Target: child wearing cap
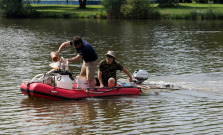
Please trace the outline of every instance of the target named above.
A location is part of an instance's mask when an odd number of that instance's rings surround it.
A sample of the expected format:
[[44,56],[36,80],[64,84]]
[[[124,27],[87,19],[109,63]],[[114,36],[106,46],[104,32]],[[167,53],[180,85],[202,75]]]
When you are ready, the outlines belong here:
[[132,81],[132,77],[126,68],[125,68],[119,63],[115,60],[115,52],[113,51],[109,51],[105,54],[106,58],[106,59],[101,61],[99,64],[98,74],[99,84],[100,82],[100,87],[111,87],[115,86],[117,78],[116,80],[116,71],[118,70],[122,71],[127,75],[128,75],[130,83]]

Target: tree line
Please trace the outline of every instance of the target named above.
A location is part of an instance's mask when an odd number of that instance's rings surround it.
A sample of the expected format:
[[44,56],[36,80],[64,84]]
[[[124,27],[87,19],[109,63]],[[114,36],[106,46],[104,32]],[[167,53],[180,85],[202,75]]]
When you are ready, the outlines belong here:
[[[150,6],[150,1],[148,0],[102,0],[102,4],[107,14],[107,18],[113,18],[118,19],[122,18],[131,19],[143,19],[154,18],[158,18],[160,17],[160,13]],[[0,0],[0,8],[2,12],[5,17],[19,17],[17,18],[26,17],[38,17],[38,12],[32,8],[31,3],[30,5],[30,0]],[[190,3],[194,2],[199,3],[222,3],[223,5],[223,0],[157,0],[158,3],[160,8],[167,7],[175,7],[179,6],[179,3]],[[79,0],[79,8],[86,8],[87,0]],[[66,0],[67,4],[70,0]],[[36,1],[42,1],[40,0],[33,0]]]
[[[39,13],[33,8],[32,7],[30,3],[31,0],[4,0],[0,0],[0,10],[5,17],[12,18],[35,18],[39,16]],[[79,8],[86,8],[86,6],[87,0],[79,0]],[[42,0],[33,0],[31,1],[35,1],[39,2]],[[69,0],[66,0],[67,4]]]

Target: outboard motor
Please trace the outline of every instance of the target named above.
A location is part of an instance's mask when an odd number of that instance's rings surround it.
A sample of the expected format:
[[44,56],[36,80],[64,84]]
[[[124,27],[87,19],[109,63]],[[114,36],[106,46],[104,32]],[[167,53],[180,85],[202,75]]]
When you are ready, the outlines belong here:
[[137,84],[140,84],[146,80],[148,79],[148,72],[144,70],[137,70],[133,73],[133,77],[137,80],[133,81]]

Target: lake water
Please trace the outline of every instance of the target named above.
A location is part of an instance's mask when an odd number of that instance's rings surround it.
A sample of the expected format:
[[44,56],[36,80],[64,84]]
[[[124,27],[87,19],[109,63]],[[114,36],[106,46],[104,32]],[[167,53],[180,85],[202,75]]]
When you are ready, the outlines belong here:
[[[212,21],[160,20],[98,20],[52,19],[4,19],[0,18],[0,54],[1,58],[0,77],[0,134],[83,134],[87,135],[92,134],[155,134],[223,134],[223,129],[223,50],[223,21],[210,20]],[[139,96],[105,97],[101,98],[92,98],[70,101],[57,101],[37,99],[31,99],[23,95],[20,91],[20,84],[31,79],[37,74],[44,73],[52,69],[48,66],[52,61],[49,55],[51,51],[56,51],[62,42],[70,40],[75,35],[80,35],[94,47],[98,54],[100,60],[105,58],[104,54],[109,50],[115,51],[117,60],[132,73],[137,69],[141,69],[146,70],[149,74],[149,79],[143,83],[147,84],[151,83],[160,85],[165,84],[173,84],[181,87],[181,90],[143,90],[143,94]],[[74,73],[74,75],[78,75],[81,67],[82,61],[70,64],[70,68]],[[75,50],[66,48],[61,55],[65,58],[71,58],[77,54]],[[128,78],[123,72],[118,72],[119,81],[124,82],[128,82]]]

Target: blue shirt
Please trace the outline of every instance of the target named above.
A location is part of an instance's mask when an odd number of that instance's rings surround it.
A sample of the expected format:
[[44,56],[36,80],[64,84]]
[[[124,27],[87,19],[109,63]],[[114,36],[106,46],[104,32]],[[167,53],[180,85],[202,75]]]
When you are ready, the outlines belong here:
[[[98,57],[96,51],[94,49],[88,42],[84,41],[83,40],[82,46],[80,48],[76,48],[77,51],[79,55],[83,56],[83,60],[86,62],[92,62],[98,59]],[[72,41],[71,41],[70,42],[71,47],[73,43]]]

